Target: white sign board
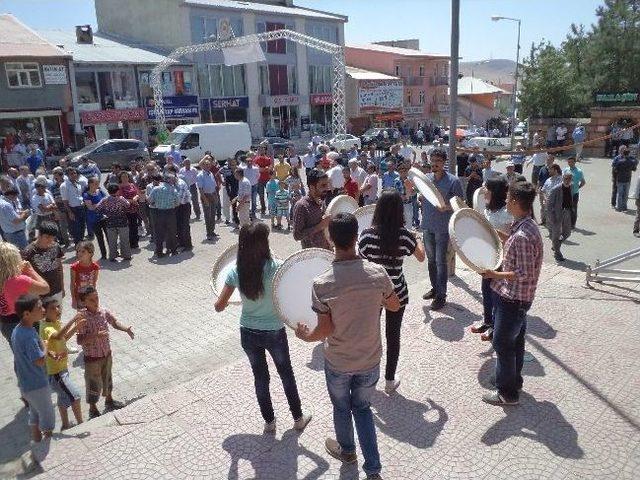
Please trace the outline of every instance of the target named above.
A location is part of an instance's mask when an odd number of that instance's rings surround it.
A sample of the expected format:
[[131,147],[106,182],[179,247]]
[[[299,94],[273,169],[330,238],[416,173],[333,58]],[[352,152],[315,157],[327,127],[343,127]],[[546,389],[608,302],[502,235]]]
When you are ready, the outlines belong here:
[[44,83],[50,85],[65,85],[69,82],[67,80],[66,65],[43,65]]
[[401,109],[403,105],[403,86],[398,84],[380,84],[378,85],[368,85],[366,89],[361,85],[358,92],[359,102],[360,109],[375,109],[379,108],[390,109]]

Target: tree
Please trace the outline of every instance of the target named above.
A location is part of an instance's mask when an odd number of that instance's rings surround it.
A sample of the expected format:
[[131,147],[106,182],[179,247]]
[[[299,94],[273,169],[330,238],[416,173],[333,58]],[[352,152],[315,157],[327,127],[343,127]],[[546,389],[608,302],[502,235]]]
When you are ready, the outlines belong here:
[[529,58],[525,61],[520,99],[522,113],[527,116],[586,116],[592,103],[594,91],[615,91],[640,90],[640,0],[607,0],[596,10],[597,22],[588,30],[582,25],[572,25],[565,41],[557,48],[545,41],[533,46]]

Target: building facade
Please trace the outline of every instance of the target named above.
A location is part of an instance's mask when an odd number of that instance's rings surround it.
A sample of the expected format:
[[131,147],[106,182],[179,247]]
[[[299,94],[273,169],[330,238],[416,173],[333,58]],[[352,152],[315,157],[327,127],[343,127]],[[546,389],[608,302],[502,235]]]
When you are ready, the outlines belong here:
[[350,133],[360,134],[370,127],[398,124],[403,121],[403,107],[404,87],[402,79],[398,77],[351,67],[347,67],[346,72],[345,107]]
[[[97,140],[116,138],[136,138],[153,145],[155,134],[153,100],[153,93],[150,83],[150,73],[155,65],[163,61],[166,57],[152,52],[120,43],[98,35],[94,35],[90,26],[77,26],[75,31],[40,31],[40,35],[72,57],[70,65],[72,107],[72,117],[70,121],[75,138],[75,143],[79,147]],[[196,71],[192,64],[175,62],[162,75],[163,96],[168,124],[199,122],[200,117],[196,81]]]
[[72,107],[69,78],[70,56],[40,36],[13,16],[4,13],[0,18],[0,29],[3,39],[0,44],[0,144],[9,164],[17,165],[21,163],[22,156],[19,145],[35,143],[44,151],[48,150],[53,153],[61,152],[64,145],[71,143],[68,122]]
[[508,92],[480,79],[468,76],[470,77],[463,77],[458,80],[458,107],[459,123],[463,124],[481,126],[485,127],[489,120],[505,117],[502,111],[501,102],[509,100],[511,96]]
[[[313,128],[321,130],[331,126],[332,83],[331,56],[288,40],[277,40],[261,44],[267,62],[253,63],[225,67],[222,52],[214,51],[194,55],[197,71],[197,87],[200,98],[200,114],[202,122],[247,121],[255,138],[267,135],[298,137]],[[160,0],[152,4],[145,0],[95,0],[99,31],[111,36],[162,49],[165,54],[181,46],[204,43],[217,38],[221,25],[229,25],[235,37],[286,28],[330,42],[343,45],[346,17],[294,6],[290,0],[264,2],[225,0]],[[164,15],[155,15],[155,11],[162,11]]]
[[449,59],[448,55],[426,53],[416,49],[374,44],[349,46],[345,46],[345,58],[348,66],[359,68],[384,74],[402,79],[403,83],[403,97],[402,122],[410,126],[415,126],[428,123],[445,124],[448,111]]

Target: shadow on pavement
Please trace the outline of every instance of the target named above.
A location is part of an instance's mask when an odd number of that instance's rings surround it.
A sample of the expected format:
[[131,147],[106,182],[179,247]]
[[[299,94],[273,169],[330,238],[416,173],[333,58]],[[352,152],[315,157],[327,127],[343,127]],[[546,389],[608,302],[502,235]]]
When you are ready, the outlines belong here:
[[[491,358],[487,358],[482,364],[477,374],[478,382],[482,387],[488,390],[495,390],[495,359]],[[536,377],[542,377],[546,375],[546,373],[543,365],[534,357],[532,361],[525,362],[523,366],[522,373],[523,376]]]
[[266,451],[256,446],[265,444],[266,435],[246,434],[238,434],[229,436],[223,441],[222,446],[231,456],[231,464],[227,478],[231,480],[237,480],[244,477],[243,473],[239,471],[239,464],[241,460],[249,461],[255,473],[255,479],[272,478],[293,479],[298,477],[298,457],[302,455],[315,463],[316,467],[310,472],[305,475],[304,479],[319,479],[329,468],[328,461],[298,443],[299,434],[293,430],[288,430],[283,435],[281,440],[274,438],[267,440],[271,447]]
[[441,432],[449,418],[444,408],[429,399],[426,404],[407,398],[398,392],[390,396],[380,391],[376,390],[372,398],[372,405],[376,411],[375,422],[381,432],[399,441],[409,444],[418,448],[423,449],[433,446],[438,436]]
[[[611,284],[607,283],[606,286],[613,289],[620,290],[620,293],[614,291],[597,288],[593,285],[600,285],[596,282],[591,282],[588,288],[593,291],[606,294],[626,300],[630,300],[636,303],[640,303],[640,292],[636,289],[626,287],[619,285]],[[623,292],[630,292],[628,294]]]
[[587,265],[585,262],[573,260],[566,257],[565,261],[561,262],[559,265],[568,269],[576,271],[585,272],[586,270]]
[[23,407],[17,411],[14,418],[0,429],[0,438],[5,439],[12,439],[10,443],[4,440],[0,449],[0,465],[14,460],[25,452],[29,450],[30,438],[29,428],[27,424],[28,414],[28,409]]
[[[451,342],[458,341],[463,339],[466,328],[475,322],[481,320],[480,316],[472,312],[460,304],[454,303],[448,303],[445,307],[442,312],[447,313],[452,316],[447,316],[431,317],[431,328],[434,334],[442,340]],[[425,310],[425,315],[429,318],[432,314],[430,310]]]
[[306,366],[314,371],[324,371],[324,360],[323,347],[323,343],[319,342],[313,349],[311,359],[307,362]]
[[547,323],[541,318],[537,316],[527,316],[527,327],[526,331],[528,335],[533,335],[539,338],[548,340],[556,337],[557,332],[552,326]]
[[496,445],[513,436],[519,436],[536,441],[544,445],[558,457],[572,459],[580,459],[585,455],[578,443],[578,434],[574,427],[566,420],[556,405],[548,401],[539,402],[532,396],[523,392],[520,397],[521,403],[520,408],[506,407],[504,409],[506,416],[490,427],[483,435],[481,441],[488,446]]

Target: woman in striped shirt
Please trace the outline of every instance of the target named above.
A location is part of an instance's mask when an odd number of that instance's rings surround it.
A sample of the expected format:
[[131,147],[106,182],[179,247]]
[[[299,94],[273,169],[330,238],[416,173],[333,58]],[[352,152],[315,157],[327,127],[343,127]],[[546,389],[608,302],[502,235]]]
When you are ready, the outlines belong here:
[[387,354],[385,378],[385,392],[391,395],[397,388],[401,381],[395,379],[395,374],[399,357],[401,326],[404,311],[409,299],[408,288],[403,272],[403,257],[414,255],[421,263],[425,258],[425,253],[421,242],[417,242],[415,235],[404,226],[403,204],[401,195],[396,190],[390,190],[382,193],[376,205],[371,228],[366,229],[361,233],[358,244],[360,254],[369,261],[382,265],[393,282],[395,292],[400,300],[401,307],[397,312],[385,311],[385,327],[387,346]]

